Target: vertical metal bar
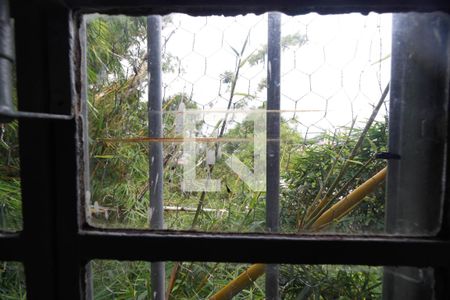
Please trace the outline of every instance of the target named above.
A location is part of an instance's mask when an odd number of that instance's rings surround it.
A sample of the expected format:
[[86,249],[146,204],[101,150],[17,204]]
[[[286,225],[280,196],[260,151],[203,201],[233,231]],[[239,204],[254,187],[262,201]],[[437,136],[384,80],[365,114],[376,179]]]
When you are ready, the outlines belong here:
[[[268,111],[267,116],[267,168],[266,172],[267,176],[266,181],[267,186],[266,199],[266,225],[269,232],[277,232],[279,229],[279,193],[280,171],[280,116],[278,111],[280,110],[280,72],[281,38],[281,14],[277,12],[270,12],[268,15],[268,60],[267,89],[267,107]],[[266,299],[279,299],[278,283],[279,275],[278,265],[266,265],[266,280],[265,285],[266,295]]]
[[[149,79],[148,110],[149,122],[148,129],[149,137],[162,137],[162,77],[161,54],[161,16],[149,16],[147,32],[148,40],[148,65]],[[163,208],[163,151],[161,143],[150,143],[149,148],[149,176],[150,214],[150,227],[153,229],[162,229],[164,225]],[[152,299],[164,300],[165,282],[165,262],[151,262],[151,277]]]
[[[12,104],[12,97],[11,70],[12,60],[11,46],[12,42],[11,31],[10,9],[8,0],[1,0],[0,3],[0,123],[10,121],[10,119],[1,117],[1,114],[5,111],[10,112]],[[0,229],[4,229],[5,227],[4,206],[0,204]]]
[[[401,160],[390,160],[388,164],[388,175],[386,209],[386,232],[394,234],[423,235],[434,235],[438,233],[442,222],[442,208],[445,186],[445,164],[446,138],[445,125],[448,119],[449,41],[449,16],[441,13],[422,14],[410,13],[393,15],[393,34],[389,137],[389,151],[401,155]],[[433,292],[433,269],[419,270],[415,268],[403,267],[401,268],[385,268],[383,290],[383,299],[408,298],[406,299],[431,299]]]
[[[54,171],[51,181],[51,188],[55,202],[55,207],[56,222],[53,229],[56,234],[55,244],[56,248],[57,278],[56,276],[57,299],[87,299],[86,290],[87,286],[85,274],[85,262],[80,259],[78,248],[78,235],[81,223],[79,207],[79,190],[78,172],[83,172],[79,163],[77,147],[79,140],[74,137],[82,131],[82,118],[56,123],[52,121],[53,126],[50,144],[51,148],[50,153],[52,160],[50,165]],[[59,3],[55,3],[46,7],[45,14],[48,38],[45,50],[47,56],[49,93],[46,97],[50,97],[49,113],[65,114],[72,110],[74,100],[79,103],[87,87],[83,80],[82,74],[87,74],[82,64],[85,60],[81,58],[82,44],[78,37],[80,33],[79,20],[76,14],[72,14],[71,10]],[[77,60],[70,60],[71,55],[78,58]],[[74,81],[75,74],[81,75]],[[81,73],[72,72],[76,69]]]
[[9,8],[9,0],[0,0],[0,123],[12,121],[12,119],[1,115],[4,114],[11,114],[13,105],[12,102],[12,65],[13,61],[12,44],[12,32]]
[[[35,122],[28,120],[19,120],[20,166],[23,210],[23,231],[21,235],[28,251],[24,250],[25,256],[24,260],[27,294],[27,299],[58,299],[56,292],[57,265],[55,259],[55,202],[52,191],[52,173],[50,169],[51,153],[51,127],[49,122]],[[43,19],[44,15],[38,4],[32,3],[25,9],[17,10],[15,14],[15,31],[16,43],[18,106],[20,110],[35,111],[44,110],[49,104],[49,92],[46,60],[47,56],[45,43],[47,38]]]
[[[26,275],[27,299],[83,299],[83,271],[80,267],[77,235],[79,231],[77,162],[76,123],[72,120],[56,124],[46,120],[19,120],[19,133],[24,227],[21,237],[25,243],[24,248],[33,250],[25,252],[24,262]],[[80,87],[84,84],[75,84],[73,75],[74,65],[81,60],[70,60],[71,55],[78,58],[79,48],[73,35],[74,17],[68,8],[58,3],[44,4],[30,3],[27,10],[21,9],[17,10],[15,16],[15,29],[17,58],[17,83],[19,103],[19,110],[32,111],[47,111],[58,113],[70,111],[73,104],[72,100],[78,96]]]
[[[83,155],[78,158],[80,166],[84,167],[79,171],[83,171],[83,184],[81,188],[80,194],[86,196],[79,200],[85,202],[78,207],[89,207],[91,199],[85,195],[91,195],[90,176],[90,164],[89,141],[89,127],[88,104],[88,89],[87,84],[82,84],[79,88],[78,94],[81,110],[81,114],[83,117],[82,132],[78,132],[79,140],[79,147],[83,147]],[[78,28],[74,28],[80,45],[79,49],[81,60],[78,66],[80,70],[80,81],[88,82],[87,75],[87,48],[86,21],[82,19]],[[85,290],[84,296],[89,300],[94,298],[93,292],[94,288],[93,283],[92,263],[87,261],[81,269],[82,273],[84,270],[84,286]],[[79,214],[80,224],[87,222],[86,213],[86,209],[80,209]]]

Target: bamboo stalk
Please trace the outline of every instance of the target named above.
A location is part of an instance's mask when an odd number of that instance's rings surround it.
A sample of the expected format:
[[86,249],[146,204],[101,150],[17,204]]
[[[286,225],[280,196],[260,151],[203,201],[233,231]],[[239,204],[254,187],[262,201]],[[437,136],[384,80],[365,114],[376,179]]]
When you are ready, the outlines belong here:
[[[367,195],[371,192],[385,179],[387,172],[387,167],[385,167],[375,175],[366,181],[344,198],[339,201],[320,216],[313,224],[312,229],[316,230],[321,229],[329,224],[333,221],[338,219],[346,215]],[[265,272],[265,264],[253,264],[246,270],[216,293],[210,300],[225,300],[230,299],[241,291],[249,286],[259,277]]]
[[266,264],[253,264],[246,270],[211,297],[210,300],[223,300],[230,299],[241,291],[249,286],[258,278],[265,272]]
[[356,121],[356,118],[354,118],[351,125],[346,139],[344,143],[341,147],[331,167],[328,172],[324,181],[319,191],[316,195],[312,203],[312,205],[304,216],[300,223],[301,226],[303,226],[305,220],[310,220],[314,211],[322,208],[325,203],[321,198],[333,174],[338,163],[342,158],[345,146],[349,143]]
[[326,211],[312,224],[311,229],[316,230],[322,228],[327,225],[334,220],[339,218],[346,214],[368,194],[374,190],[378,185],[381,182],[386,178],[387,168],[385,167],[375,175],[371,178],[366,181],[344,198],[342,199]]
[[351,184],[355,182],[356,178],[364,171],[373,160],[374,158],[372,157],[349,179],[340,189],[339,191],[332,195],[330,197],[327,202],[323,204],[321,208],[314,218],[312,218],[307,222],[309,223],[304,224],[304,229],[306,229],[310,228],[313,223],[328,209],[337,198],[344,194]]
[[354,146],[350,154],[342,166],[337,176],[329,188],[322,200],[316,208],[310,213],[308,218],[307,223],[311,223],[310,220],[318,217],[319,213],[322,208],[329,204],[332,199],[330,197],[339,182],[344,175],[349,165],[349,161],[351,161],[356,155],[364,140],[367,133],[375,119],[377,115],[379,110],[384,102],[388,94],[389,90],[389,84],[387,84],[377,104],[374,108],[371,115],[359,137],[358,141]]
[[175,282],[177,277],[178,271],[182,264],[182,262],[175,262],[173,267],[172,268],[170,277],[168,285],[166,294],[165,299],[168,300],[170,299],[171,293],[175,285]]

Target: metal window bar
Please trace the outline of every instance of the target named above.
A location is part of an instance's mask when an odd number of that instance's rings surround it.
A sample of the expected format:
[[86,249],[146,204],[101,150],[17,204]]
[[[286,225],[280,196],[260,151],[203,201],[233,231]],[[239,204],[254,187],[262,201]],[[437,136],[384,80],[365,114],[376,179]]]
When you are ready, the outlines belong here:
[[[267,176],[266,181],[266,224],[268,232],[279,232],[279,196],[280,190],[279,188],[280,180],[280,114],[276,111],[280,111],[280,86],[281,32],[281,14],[277,12],[270,12],[268,15],[268,58],[267,89],[267,125],[267,158],[266,162],[267,166],[266,171]],[[266,280],[265,284],[266,294],[266,299],[274,300],[279,299],[279,293],[278,289],[279,283],[279,272],[278,265],[266,265]]]
[[[80,216],[79,208],[84,206],[78,195],[78,186],[81,164],[77,166],[79,146],[75,137],[79,139],[85,125],[81,117],[60,127],[48,122],[37,122],[29,120],[20,120],[21,167],[24,210],[24,231],[19,234],[0,234],[1,243],[0,260],[24,260],[26,270],[28,299],[88,299],[82,289],[85,262],[93,258],[162,260],[172,258],[191,260],[208,259],[218,261],[246,261],[306,263],[358,263],[384,265],[442,266],[447,272],[450,264],[448,256],[450,245],[447,236],[426,239],[390,237],[380,238],[323,236],[302,237],[254,236],[242,235],[235,237],[226,235],[156,234],[143,233],[133,234],[117,231],[92,231]],[[141,0],[116,2],[116,7],[98,0],[90,1],[66,1],[67,7],[55,2],[27,4],[26,10],[19,6],[22,1],[14,1],[15,8],[18,68],[19,109],[37,110],[46,105],[70,107],[74,99],[78,103],[86,100],[81,92],[86,69],[80,59],[83,48],[79,43],[83,36],[79,21],[70,8],[82,9],[86,11],[132,12],[141,13],[146,10]],[[187,12],[254,12],[279,8],[288,12],[309,11],[308,3],[302,5],[291,1],[263,1],[251,7],[228,3],[225,7],[220,2],[207,8],[203,5],[194,5],[198,0],[181,5],[164,3],[158,7],[158,1],[147,4],[153,14],[177,10]],[[406,1],[399,7],[390,2],[368,1],[363,3],[347,1],[340,6],[324,1],[317,1],[314,6],[318,12],[381,11],[405,11],[409,9],[436,10],[450,11],[450,3],[446,1]],[[157,244],[162,247],[176,245],[184,249],[183,253],[160,249],[155,253],[150,253],[145,247]],[[275,257],[270,251],[257,251],[263,248],[287,250],[281,257]],[[220,251],[212,252],[201,247],[207,243]],[[347,247],[352,247],[354,255],[339,251]],[[434,157],[436,163],[444,165],[445,159]],[[334,252],[339,252],[340,256],[329,256]],[[239,245],[242,251],[232,250]]]
[[[389,149],[391,153],[399,154],[401,159],[388,161],[388,175],[386,209],[386,232],[392,234],[425,234],[436,233],[442,222],[443,192],[444,188],[442,179],[445,175],[445,167],[443,163],[446,144],[445,130],[443,125],[449,103],[448,88],[449,84],[450,28],[450,16],[441,13],[415,14],[394,14],[393,21],[392,73],[391,77],[390,126]],[[383,283],[383,299],[396,299],[402,297],[409,299],[432,299],[433,291],[429,285],[418,283],[417,278],[430,282],[435,282],[433,272],[429,271],[419,272],[416,268],[405,267],[392,272],[392,268],[385,268]],[[424,178],[422,174],[429,174]]]
[[[162,79],[161,52],[161,16],[152,15],[148,17],[147,29],[148,49],[148,68],[149,82],[148,105],[148,125],[149,137],[154,138],[158,138],[162,137]],[[163,149],[161,143],[149,143],[149,169],[150,225],[150,229],[163,229],[164,223],[163,190]],[[151,285],[152,293],[151,298],[155,300],[165,300],[165,262],[151,262]]]
[[[83,275],[85,283],[85,294],[87,299],[93,299],[93,293],[94,289],[93,284],[91,263],[89,261],[85,266],[85,271]],[[83,171],[83,185],[84,191],[91,191],[90,170],[90,161],[89,156],[86,156],[78,158],[83,161],[84,168]],[[89,153],[89,134],[88,130],[81,133],[84,142],[80,145],[85,153]],[[84,119],[87,129],[88,127],[88,105],[87,101],[82,101],[81,106],[81,113]],[[80,33],[85,37],[86,24],[84,21],[80,28]],[[87,99],[87,87],[82,87],[80,94]],[[80,39],[80,44],[83,49],[86,49],[86,39]],[[80,218],[86,218],[85,211],[80,213]],[[82,54],[84,60],[86,60],[87,54],[85,50]]]
[[56,114],[21,111],[15,111],[12,101],[13,98],[12,93],[12,70],[15,59],[14,57],[13,40],[13,27],[10,15],[10,5],[8,0],[0,0],[0,123],[6,123],[18,118],[30,118],[48,120],[48,119],[59,120],[68,120],[73,119],[73,115]]

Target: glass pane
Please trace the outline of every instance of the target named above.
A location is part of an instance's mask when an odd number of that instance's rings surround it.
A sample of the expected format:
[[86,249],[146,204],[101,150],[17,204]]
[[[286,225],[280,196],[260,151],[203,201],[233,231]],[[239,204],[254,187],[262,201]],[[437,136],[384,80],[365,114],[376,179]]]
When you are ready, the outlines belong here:
[[[18,121],[13,121],[9,123],[0,123],[0,230],[9,231],[18,231],[22,229],[22,207],[20,179],[19,139],[18,138]],[[17,104],[17,96],[15,80],[15,70],[13,70],[13,89],[12,93],[13,97],[13,103]]]
[[21,263],[15,262],[0,262],[0,299],[26,299],[26,295],[25,278],[23,267]]
[[[433,286],[428,280],[432,273],[431,269],[370,267],[365,266],[325,265],[280,265],[279,288],[281,299],[381,299],[383,293],[388,293],[392,283],[387,278],[395,278],[398,289],[404,282],[410,283],[409,292],[414,293],[412,285],[420,286],[423,291],[426,287],[430,292]],[[265,299],[265,284],[264,265],[253,265],[243,264],[186,262],[181,264],[168,261],[165,265],[166,271],[166,297],[170,289],[170,299],[209,299],[218,293],[229,283],[245,272],[251,280],[245,283],[246,287],[238,291],[234,289],[235,299]],[[94,286],[94,299],[149,299],[152,292],[150,280],[150,264],[146,262],[125,262],[96,260],[92,262],[92,270]],[[173,268],[177,267],[176,277],[173,277]],[[393,299],[400,299],[400,294],[394,294]],[[383,288],[383,273],[385,278]],[[238,286],[235,281],[234,286]]]
[[[162,70],[162,111],[148,111],[149,85],[147,71],[147,38],[157,36],[151,31],[147,34],[147,18],[92,15],[87,16],[90,159],[91,167],[88,210],[89,222],[95,226],[145,229],[150,227],[151,220],[158,220],[159,228],[182,230],[258,232],[267,231],[266,214],[271,211],[270,207],[279,205],[280,211],[273,216],[280,225],[276,230],[286,233],[319,232],[358,233],[385,233],[385,194],[386,160],[382,159],[387,151],[389,106],[387,85],[390,81],[392,21],[392,14],[354,14],[321,16],[315,13],[292,17],[281,15],[280,109],[266,109],[275,101],[266,94],[271,83],[267,78],[269,68],[268,14],[230,17],[194,17],[176,13],[162,18],[161,44]],[[150,138],[148,126],[156,123],[160,117],[162,125],[162,135]],[[150,182],[162,180],[163,191],[149,193]],[[277,157],[279,161],[279,177],[270,175]],[[162,206],[153,206],[159,201],[156,193],[162,194]],[[158,145],[162,147],[162,154],[153,154]],[[276,149],[279,143],[279,154],[273,154],[267,149]],[[162,172],[156,170],[159,161],[162,165]],[[279,192],[270,193],[278,185]],[[280,135],[272,136],[277,128]]]

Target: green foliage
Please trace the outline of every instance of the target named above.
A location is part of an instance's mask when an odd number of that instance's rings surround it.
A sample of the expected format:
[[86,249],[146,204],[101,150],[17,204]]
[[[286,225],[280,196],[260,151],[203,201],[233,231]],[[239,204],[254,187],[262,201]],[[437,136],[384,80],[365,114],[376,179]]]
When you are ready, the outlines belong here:
[[20,179],[18,127],[17,121],[5,124],[0,124],[0,230],[17,231],[21,230],[22,226],[22,209]]
[[381,268],[371,267],[346,267],[344,266],[310,265],[308,266],[283,266],[281,269],[281,276],[280,289],[282,299],[290,300],[315,299],[379,299],[381,298],[381,282],[379,279],[381,276]]
[[132,18],[121,16],[112,18],[104,17],[95,17],[95,20],[88,21],[87,32],[87,41],[96,41],[88,43],[87,55],[89,68],[88,69],[88,79],[90,84],[94,85],[92,89],[96,90],[106,84],[111,83],[111,81],[120,81],[126,78],[126,73],[123,64],[125,60],[127,62],[136,69],[142,60],[142,56],[146,54],[141,50],[142,46],[146,39],[146,17]]
[[25,276],[22,264],[15,262],[0,262],[0,299],[9,300],[17,300],[21,299],[25,300],[26,298],[25,280]]
[[[144,21],[127,18],[101,18],[88,22],[88,44],[93,53],[89,55],[90,81],[94,84],[90,90],[91,186],[92,199],[102,207],[111,208],[107,216],[94,213],[91,220],[96,226],[148,228],[148,143],[117,143],[113,139],[147,135],[147,108],[142,99],[145,79],[139,71],[145,62],[145,57],[137,55],[146,35]],[[224,163],[232,153],[248,166],[253,168],[253,142],[226,142],[219,147],[214,143],[199,146],[201,151],[197,159],[197,177],[204,178],[211,176],[222,180],[222,190],[214,193],[183,192],[180,187],[183,174],[181,160],[181,145],[177,143],[164,143],[164,192],[165,206],[195,208],[201,205],[217,212],[202,211],[194,222],[194,213],[181,211],[165,213],[166,227],[173,229],[195,229],[209,231],[265,231],[265,194],[251,191]],[[319,135],[314,140],[304,140],[287,120],[281,120],[281,173],[283,180],[281,206],[282,229],[286,232],[299,232],[298,223],[305,214],[332,167],[334,160],[338,161],[331,175],[335,178],[362,130],[357,126]],[[338,294],[343,299],[371,299],[379,296],[380,276],[378,271],[356,271],[324,266],[281,266],[283,299],[309,299],[313,297],[334,298]],[[95,294],[97,299],[144,299],[149,297],[149,263],[102,262],[93,263]],[[181,266],[172,294],[172,299],[205,299],[241,273],[245,267],[226,264],[186,263]],[[382,231],[384,193],[380,188],[350,214],[340,222],[332,225],[328,230],[341,232]],[[220,79],[227,87],[229,106],[233,108],[245,107],[255,97],[235,90],[241,68],[263,63],[267,54],[267,45],[254,52],[246,55],[246,41],[241,49],[232,49],[236,56],[237,63],[234,70],[225,70]],[[384,121],[372,126],[357,156],[353,158],[338,188],[353,177],[359,168],[377,152],[386,150],[386,126]],[[187,109],[197,109],[196,103],[189,96],[181,93],[165,97],[163,107],[166,112],[163,117],[165,137],[176,137],[176,113],[182,101]],[[215,132],[222,132],[222,138],[253,138],[253,122],[248,119],[233,123],[230,119],[216,122]],[[263,278],[259,278],[253,287],[240,293],[235,299],[264,299]],[[306,36],[297,33],[282,37],[282,49],[298,48],[308,42]],[[347,191],[356,187],[380,168],[379,163],[370,163],[349,187]],[[164,49],[163,57],[166,73],[177,69],[178,59]],[[205,155],[206,149],[220,149],[213,168],[207,165]],[[197,125],[199,133],[205,125],[201,119]],[[168,261],[166,273],[170,274],[173,264]],[[133,66],[133,72],[129,73],[124,66]],[[265,89],[266,83],[261,81],[259,90]],[[218,213],[222,209],[227,213]]]
[[20,180],[16,177],[10,178],[2,176],[0,179],[0,228],[4,230],[17,231],[22,228],[22,209],[20,185]]
[[[111,299],[124,300],[133,299],[137,300],[150,299],[150,263],[138,261],[139,262],[125,262],[96,260],[92,262],[92,266],[95,271],[93,275],[94,286],[100,286],[103,288],[94,290],[94,299]],[[208,299],[217,291],[217,287],[228,283],[229,279],[237,276],[248,266],[241,264],[203,263],[186,263],[181,266],[177,283],[173,291],[171,299],[183,300],[192,299]],[[234,299],[264,299],[264,279],[258,279],[253,287],[237,295]],[[172,261],[166,264],[166,273],[170,272],[173,265]]]
[[[19,143],[18,128],[18,121],[13,121],[12,123],[0,124],[0,231],[20,231],[23,225],[22,220],[21,184],[20,175]],[[25,278],[22,264],[15,262],[0,262],[0,299],[26,299]],[[17,103],[15,68],[13,70],[13,103]]]
[[133,18],[119,16],[114,18],[102,17],[89,18],[87,24],[88,55],[89,105],[89,128],[91,164],[91,196],[101,206],[114,208],[106,212],[103,218],[98,218],[98,214],[91,216],[100,225],[105,222],[119,226],[127,223],[145,226],[148,209],[148,200],[142,193],[148,181],[148,169],[145,165],[148,161],[147,147],[143,144],[129,144],[109,142],[106,140],[129,136],[133,134],[143,136],[147,130],[147,105],[140,100],[145,90],[144,81],[146,77],[146,43],[147,29],[145,17]]
[[105,299],[134,299],[138,300],[145,299],[150,299],[151,290],[150,287],[149,264],[142,262],[128,262],[106,261],[92,261],[91,265],[94,271],[93,276],[93,282],[94,286],[102,286],[102,289],[94,289],[94,299],[102,300]]
[[[321,134],[313,140],[306,142],[297,156],[293,157],[291,165],[283,175],[286,185],[282,190],[282,226],[288,231],[297,231],[299,223],[313,203],[313,200],[324,183],[328,174],[337,159],[337,164],[331,175],[336,177],[355,144],[362,130],[355,127],[350,133],[349,129],[331,134]],[[341,179],[337,190],[350,180],[354,181],[345,191],[344,196],[360,184],[372,176],[382,168],[382,163],[378,162],[370,163],[355,179],[354,176],[365,163],[374,157],[375,153],[386,151],[387,139],[386,122],[376,122],[369,130],[357,156],[351,160],[350,166],[345,174]],[[366,232],[371,233],[383,231],[384,227],[383,221],[384,217],[384,188],[380,187],[369,196],[349,215],[340,222],[332,225],[326,230],[349,233]]]
[[[96,16],[87,18],[87,36],[89,127],[91,166],[90,192],[93,206],[90,210],[90,221],[94,226],[148,228],[149,210],[148,179],[148,143],[123,143],[117,139],[146,136],[148,124],[147,104],[142,99],[146,91],[147,26],[145,17],[133,18],[123,16],[113,17]],[[282,177],[281,220],[283,232],[298,232],[298,226],[329,173],[335,178],[354,145],[361,131],[358,126],[320,135],[312,140],[305,140],[284,118],[281,123],[281,173]],[[180,211],[166,213],[166,225],[172,229],[188,229],[192,227],[199,230],[252,232],[265,230],[265,193],[251,191],[224,163],[232,153],[248,166],[253,168],[253,142],[228,142],[221,145],[222,156],[218,156],[213,170],[205,161],[205,148],[219,151],[215,143],[206,144],[197,160],[197,177],[221,178],[223,182],[221,191],[204,195],[204,205],[216,211],[201,211],[197,224],[193,224],[194,213]],[[283,299],[338,299],[374,299],[380,296],[380,271],[371,269],[359,270],[328,266],[281,266],[281,289]],[[0,230],[21,230],[22,224],[17,121],[0,126]],[[92,265],[94,277],[94,294],[96,299],[150,299],[149,263],[142,262],[95,261]],[[182,266],[172,293],[173,299],[206,299],[246,269],[246,265],[199,263],[187,263]],[[180,143],[165,143],[164,148],[164,204],[178,207],[197,208],[203,193],[185,192],[180,189],[182,174]],[[384,190],[379,188],[362,202],[354,211],[339,222],[330,226],[327,230],[339,232],[382,232],[384,213]],[[227,85],[229,107],[236,108],[245,107],[257,96],[235,91],[241,68],[264,63],[268,45],[263,45],[251,54],[246,53],[247,40],[240,49],[232,49],[238,60],[234,70],[225,70],[221,77],[222,83]],[[348,169],[337,188],[342,187],[375,153],[387,150],[386,122],[377,122],[370,129],[357,156],[353,158]],[[25,299],[24,279],[22,266],[14,263],[2,263],[0,271],[0,299]],[[196,109],[198,104],[186,94],[180,93],[164,97],[163,110],[175,112],[164,114],[164,137],[176,137],[176,112],[182,102],[187,109]],[[253,122],[245,119],[239,122],[218,121],[214,129],[224,138],[253,138]],[[299,48],[309,41],[300,32],[282,37],[282,50]],[[252,287],[240,293],[235,299],[264,299],[263,276]],[[380,169],[381,163],[370,163],[356,178],[345,192],[353,189]],[[163,57],[163,72],[173,72],[178,70],[179,59],[164,48]],[[168,26],[173,20],[165,16],[163,26]],[[266,87],[266,81],[260,81],[258,92]],[[173,263],[166,263],[167,275],[171,270]],[[201,120],[197,125],[200,131],[204,124]]]

